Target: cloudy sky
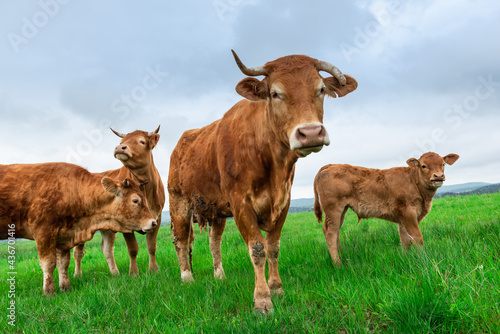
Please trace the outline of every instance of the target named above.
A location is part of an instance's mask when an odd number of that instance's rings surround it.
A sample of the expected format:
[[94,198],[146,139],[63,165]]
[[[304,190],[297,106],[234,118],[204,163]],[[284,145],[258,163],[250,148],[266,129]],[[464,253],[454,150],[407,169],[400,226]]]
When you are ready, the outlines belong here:
[[292,198],[313,197],[312,182],[318,169],[327,163],[346,163],[376,168],[404,166],[407,159],[431,150],[441,154],[456,153],[462,156],[455,165],[447,168],[447,185],[476,181],[500,183],[500,2],[495,0],[335,1],[212,0],[208,1],[98,1],[41,0],[37,1],[1,1],[0,6],[0,160],[1,164],[65,161],[79,164],[94,172],[122,167],[111,153],[120,140],[108,128],[125,133],[138,129],[152,131],[161,123],[161,138],[153,157],[166,185],[170,154],[183,131],[204,126],[221,117],[240,97],[233,88],[244,77],[235,64],[230,51],[234,48],[247,66],[257,66],[285,55],[302,54],[330,62],[357,79],[359,88],[345,98],[325,100],[325,124],[332,141],[331,145],[297,162]]

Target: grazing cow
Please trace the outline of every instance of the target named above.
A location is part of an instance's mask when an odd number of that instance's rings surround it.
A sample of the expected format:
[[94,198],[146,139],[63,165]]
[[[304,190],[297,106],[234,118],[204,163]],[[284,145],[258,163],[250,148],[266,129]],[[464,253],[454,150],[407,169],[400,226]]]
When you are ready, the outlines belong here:
[[314,211],[319,223],[322,221],[322,212],[325,211],[325,222],[323,226],[323,230],[331,257],[335,264],[340,265],[341,263],[338,253],[340,246],[339,232],[344,220],[346,211],[350,208],[357,214],[359,220],[363,218],[377,218],[387,220],[398,224],[400,239],[403,249],[409,248],[412,243],[423,246],[423,237],[418,225],[431,209],[433,196],[445,180],[444,169],[445,163],[452,166],[459,157],[455,154],[448,154],[444,158],[433,152],[429,152],[422,155],[418,160],[414,158],[407,160],[408,167],[397,167],[389,169],[372,169],[342,164],[323,166],[315,177],[314,186],[315,201]]
[[[99,174],[114,179],[132,179],[138,182],[145,196],[147,204],[153,216],[159,223],[153,231],[146,234],[146,239],[149,256],[149,268],[150,272],[156,272],[158,269],[156,258],[156,242],[161,220],[161,215],[165,200],[165,196],[164,187],[159,173],[154,164],[152,151],[159,141],[159,126],[154,132],[136,131],[127,134],[123,134],[111,129],[118,137],[122,138],[120,144],[115,148],[114,153],[115,158],[121,161],[124,166],[118,169],[104,172]],[[115,238],[115,232],[108,230],[101,230],[102,240],[101,248],[105,256],[109,268],[112,275],[118,275],[119,271],[116,265],[113,249]],[[136,275],[139,273],[137,264],[138,244],[133,232],[123,234],[126,242],[130,258],[129,275]],[[75,271],[74,276],[81,276],[81,263],[84,253],[85,244],[81,244],[75,247],[73,254],[75,259]]]
[[9,237],[24,238],[35,240],[44,277],[43,286],[44,294],[53,294],[55,290],[53,274],[56,264],[59,270],[59,286],[61,290],[71,290],[68,274],[68,268],[70,260],[70,251],[75,245],[91,240],[95,231],[106,229],[122,232],[143,231],[152,231],[157,225],[148,208],[143,194],[135,181],[126,179],[121,183],[117,183],[108,177],[104,177],[93,174],[81,167],[65,163],[44,163],[42,164],[28,164],[0,165],[0,240]]
[[[195,213],[210,222],[210,247],[215,264],[220,262],[220,244],[227,217],[234,217],[237,226],[246,244],[255,272],[254,306],[256,311],[265,313],[272,310],[271,290],[279,294],[283,292],[278,269],[278,257],[281,230],[288,210],[295,163],[299,158],[321,150],[323,146],[329,144],[329,137],[323,123],[323,96],[341,97],[355,90],[357,86],[356,80],[349,76],[345,76],[333,65],[306,56],[298,55],[283,57],[259,67],[247,68],[232,51],[239,69],[248,76],[265,76],[263,80],[247,77],[237,84],[236,91],[246,99],[237,103],[220,119],[205,127],[184,132],[171,156],[168,185],[172,233],[180,267],[182,281],[193,281],[191,255],[194,237],[191,216]],[[222,265],[214,268],[216,277],[223,277]],[[266,282],[265,270],[266,259],[269,264],[269,286]],[[333,75],[324,79],[318,72],[325,71]],[[265,231],[265,239],[260,231]]]

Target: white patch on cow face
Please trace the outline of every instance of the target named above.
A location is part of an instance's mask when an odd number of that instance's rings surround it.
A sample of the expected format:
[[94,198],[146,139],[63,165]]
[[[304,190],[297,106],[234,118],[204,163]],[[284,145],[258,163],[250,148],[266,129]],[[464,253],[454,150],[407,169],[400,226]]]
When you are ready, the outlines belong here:
[[311,153],[315,153],[320,152],[324,145],[328,146],[330,143],[329,135],[322,123],[316,122],[312,123],[307,123],[299,125],[293,129],[290,135],[290,149],[293,151],[298,151],[302,156],[306,156]]

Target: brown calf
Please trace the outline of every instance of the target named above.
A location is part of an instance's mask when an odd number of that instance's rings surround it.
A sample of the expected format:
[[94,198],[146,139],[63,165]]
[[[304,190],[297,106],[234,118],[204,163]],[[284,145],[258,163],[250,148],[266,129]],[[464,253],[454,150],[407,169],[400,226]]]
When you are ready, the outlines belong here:
[[45,163],[41,164],[30,164],[0,165],[0,240],[12,236],[11,229],[15,230],[14,237],[35,240],[44,277],[43,290],[46,295],[56,292],[53,280],[53,272],[57,264],[59,271],[59,286],[61,290],[71,290],[70,282],[68,278],[68,268],[70,260],[70,249],[76,245],[91,240],[95,231],[106,229],[119,232],[152,231],[157,225],[148,208],[143,194],[135,181],[126,179],[121,183],[117,183],[108,177],[104,177],[93,174],[81,167],[65,163]]
[[417,245],[423,245],[423,237],[418,225],[431,209],[433,196],[445,180],[444,169],[445,163],[452,166],[459,157],[456,153],[442,157],[435,153],[429,152],[424,154],[418,159],[412,158],[407,161],[408,167],[398,167],[384,170],[359,167],[348,165],[327,165],[320,169],[314,181],[314,190],[315,196],[314,211],[319,222],[322,222],[322,212],[325,211],[325,222],[323,226],[323,230],[331,257],[334,263],[341,264],[338,252],[340,245],[339,232],[344,220],[345,213],[350,208],[357,214],[358,219],[375,217],[399,224],[400,239],[403,249],[408,248],[413,243]]
[[[281,230],[288,211],[295,164],[299,158],[320,150],[329,143],[327,131],[323,126],[323,100],[326,95],[341,97],[355,90],[357,86],[356,80],[349,76],[345,76],[333,65],[305,56],[287,56],[268,63],[261,67],[247,68],[232,51],[242,73],[251,76],[265,75],[261,81],[247,77],[237,84],[236,91],[245,98],[230,109],[222,118],[203,128],[185,131],[171,156],[168,184],[172,232],[183,281],[192,281],[191,251],[194,238],[191,216],[195,213],[210,223],[210,247],[215,264],[214,273],[216,277],[224,277],[220,257],[220,244],[227,217],[233,216],[236,224],[246,244],[255,273],[254,308],[261,313],[272,310],[271,290],[280,295],[283,291],[278,269],[279,246]],[[266,282],[265,267],[267,259],[269,266],[269,283]],[[333,75],[324,79],[318,72],[325,71]],[[265,230],[265,239],[260,231]]]
[[[154,132],[136,131],[126,134],[122,134],[111,129],[114,133],[122,139],[119,145],[115,148],[114,153],[115,158],[121,161],[124,166],[118,169],[97,174],[115,179],[122,179],[126,178],[135,180],[139,183],[146,199],[147,204],[158,224],[152,232],[146,234],[146,239],[149,256],[149,268],[150,272],[154,272],[158,270],[156,258],[156,241],[161,222],[161,215],[165,200],[165,196],[164,187],[159,173],[154,164],[152,151],[159,141],[159,133],[160,126]],[[119,271],[116,265],[113,249],[115,238],[115,232],[108,230],[101,230],[102,239],[101,248],[105,256],[109,268],[112,275],[118,275]],[[130,258],[129,275],[136,275],[139,273],[137,264],[138,244],[134,233],[123,233],[126,242]],[[81,244],[74,248],[75,268],[74,276],[81,276],[81,263],[84,253],[85,244]]]

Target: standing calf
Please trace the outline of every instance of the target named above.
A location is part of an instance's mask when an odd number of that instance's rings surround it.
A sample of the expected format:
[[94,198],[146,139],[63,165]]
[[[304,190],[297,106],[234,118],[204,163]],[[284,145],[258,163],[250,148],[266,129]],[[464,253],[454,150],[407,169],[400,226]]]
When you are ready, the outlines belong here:
[[442,157],[435,153],[429,152],[422,155],[418,160],[414,158],[407,160],[408,167],[398,167],[384,170],[359,167],[348,165],[329,165],[322,167],[315,178],[314,185],[315,200],[314,211],[318,221],[322,222],[322,211],[326,216],[323,230],[331,257],[334,263],[341,264],[338,252],[340,245],[339,232],[344,220],[346,209],[350,208],[357,214],[358,219],[374,217],[390,221],[398,224],[400,239],[403,249],[409,248],[412,243],[423,246],[423,237],[418,225],[431,209],[433,196],[445,180],[444,169],[445,163],[452,166],[459,157],[456,153]]
[[0,165],[0,239],[11,237],[35,240],[44,277],[43,286],[44,294],[52,294],[56,291],[53,279],[53,272],[57,264],[59,271],[59,286],[61,290],[71,290],[68,274],[71,248],[78,244],[91,240],[95,231],[106,229],[118,232],[152,231],[157,225],[148,208],[143,194],[135,181],[126,179],[121,183],[116,183],[108,177],[104,177],[93,174],[81,167],[65,163],[44,163],[42,164],[28,164]]

